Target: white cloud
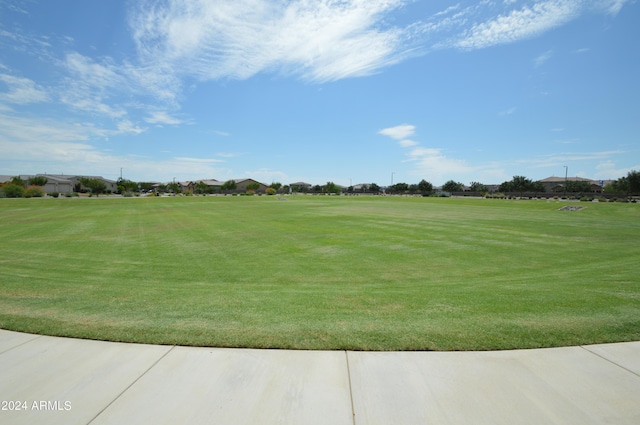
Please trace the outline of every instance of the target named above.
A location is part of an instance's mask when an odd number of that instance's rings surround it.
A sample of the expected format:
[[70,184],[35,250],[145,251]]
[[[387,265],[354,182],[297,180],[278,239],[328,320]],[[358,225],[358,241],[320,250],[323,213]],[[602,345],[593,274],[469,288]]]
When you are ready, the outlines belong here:
[[472,174],[475,170],[466,161],[448,157],[443,154],[441,149],[425,148],[413,149],[409,154],[409,161],[414,162],[414,168],[411,174],[422,176],[433,183],[438,185],[453,178],[461,179]]
[[498,116],[506,116],[511,115],[516,112],[516,108],[514,107],[509,108],[509,109],[498,112]]
[[598,163],[596,166],[596,171],[595,178],[607,180],[610,179],[617,179],[628,174],[631,170],[640,170],[640,164],[634,166],[628,167],[620,167],[612,160],[608,160]]
[[[130,24],[142,63],[151,67],[159,67],[163,72],[168,69],[179,75],[192,76],[201,80],[213,80],[222,78],[245,79],[264,71],[292,74],[314,82],[331,81],[349,77],[369,75],[388,65],[398,62],[411,54],[410,29],[390,27],[384,20],[388,13],[403,6],[405,0],[373,0],[317,1],[295,0],[283,3],[262,1],[223,0],[212,2],[197,0],[169,0],[163,3],[143,1],[132,15]],[[191,64],[187,67],[181,66],[186,62]]]
[[548,51],[542,53],[534,59],[534,64],[536,68],[541,67],[545,63],[553,56],[553,52],[552,50],[548,50]]
[[202,158],[181,157],[177,157],[173,159],[180,162],[199,163],[217,163],[222,162],[224,161],[218,159]]
[[551,29],[566,23],[579,15],[583,2],[579,0],[552,0],[535,3],[531,6],[527,5],[518,10],[514,10],[481,23],[474,25],[463,32],[456,43],[457,47],[464,49],[478,49],[500,44],[509,43],[536,36]]
[[271,184],[273,182],[279,182],[285,184],[289,181],[288,175],[282,171],[272,170],[268,168],[261,168],[259,169],[245,172],[244,174],[247,178],[251,178],[267,185]]
[[182,180],[194,179],[204,175],[209,176],[229,174],[228,170],[223,170],[212,167],[221,160],[190,158],[176,158],[164,161],[159,161],[144,157],[112,154],[91,144],[90,140],[98,137],[103,139],[108,133],[91,125],[74,125],[46,119],[30,119],[0,113],[0,168],[6,173],[11,174],[38,173],[42,172],[72,174],[99,175],[109,178],[117,178],[121,167],[125,169],[127,178],[135,180],[160,180],[169,181],[173,177]]
[[403,139],[398,142],[399,145],[403,147],[409,147],[418,145],[418,143],[412,140],[407,139]]
[[156,124],[177,125],[183,123],[183,121],[170,115],[166,112],[162,111],[155,111],[150,113],[150,115],[144,120],[151,124]]
[[[4,83],[8,89],[5,93],[0,90],[0,102],[5,102],[13,104],[27,104],[47,101],[49,97],[48,92],[31,80],[26,78],[21,78],[6,74],[0,74],[0,83]],[[0,89],[3,87],[0,84]]]
[[382,135],[388,136],[394,139],[399,140],[405,139],[413,135],[415,131],[415,126],[407,124],[403,124],[397,126],[383,129],[378,132]]
[[241,154],[233,152],[219,152],[221,153],[217,153],[216,155],[223,158],[231,158],[240,156]]
[[147,130],[136,125],[129,120],[123,120],[117,123],[117,125],[118,133],[136,134],[140,134]]
[[619,155],[624,153],[624,151],[618,150],[612,150],[610,151],[584,152],[567,152],[557,153],[530,158],[517,161],[518,164],[526,166],[530,168],[538,168],[561,167],[567,165],[572,162],[605,160],[614,156]]
[[627,3],[633,2],[633,0],[603,0],[598,3],[602,3],[602,7],[610,14],[615,16],[619,13],[623,6]]

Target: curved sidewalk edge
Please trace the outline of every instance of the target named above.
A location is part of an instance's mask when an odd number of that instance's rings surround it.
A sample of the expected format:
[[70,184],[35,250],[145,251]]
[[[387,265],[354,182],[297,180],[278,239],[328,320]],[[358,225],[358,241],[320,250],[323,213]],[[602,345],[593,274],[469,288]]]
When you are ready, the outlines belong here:
[[580,424],[640,424],[640,342],[558,348],[489,352],[366,352],[235,349],[143,345],[49,337],[0,330],[0,424],[122,424],[137,423],[172,424],[358,424]]

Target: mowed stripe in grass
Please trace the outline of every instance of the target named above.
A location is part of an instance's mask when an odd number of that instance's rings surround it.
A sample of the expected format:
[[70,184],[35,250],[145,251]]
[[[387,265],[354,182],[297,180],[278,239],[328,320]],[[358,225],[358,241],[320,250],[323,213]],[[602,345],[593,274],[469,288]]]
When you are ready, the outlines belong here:
[[564,202],[407,198],[293,196],[282,202],[274,197],[211,197],[2,200],[0,207],[0,327],[29,332],[133,342],[234,347],[378,350],[465,350],[543,347],[640,339],[640,281],[637,270],[640,215],[636,204],[579,204],[588,208],[574,212],[558,211]]

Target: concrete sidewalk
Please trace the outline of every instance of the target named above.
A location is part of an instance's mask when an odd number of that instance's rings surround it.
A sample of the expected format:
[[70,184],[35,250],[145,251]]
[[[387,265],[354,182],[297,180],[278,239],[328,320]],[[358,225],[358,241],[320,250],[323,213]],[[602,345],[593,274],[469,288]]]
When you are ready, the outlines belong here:
[[546,349],[487,352],[374,352],[304,351],[203,348],[126,344],[48,337],[0,330],[0,423],[7,424],[326,424],[334,425],[409,424],[640,424],[640,342]]

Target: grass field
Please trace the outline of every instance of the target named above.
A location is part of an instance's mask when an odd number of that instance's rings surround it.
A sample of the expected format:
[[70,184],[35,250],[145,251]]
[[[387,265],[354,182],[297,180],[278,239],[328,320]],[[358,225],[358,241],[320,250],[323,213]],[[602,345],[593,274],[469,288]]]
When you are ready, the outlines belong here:
[[472,350],[525,348],[640,340],[640,205],[607,203],[570,203],[588,207],[578,212],[558,211],[564,202],[424,198],[292,196],[283,201],[275,197],[211,197],[68,199],[2,199],[0,207],[0,327],[18,331],[129,342],[230,347],[375,350]]

